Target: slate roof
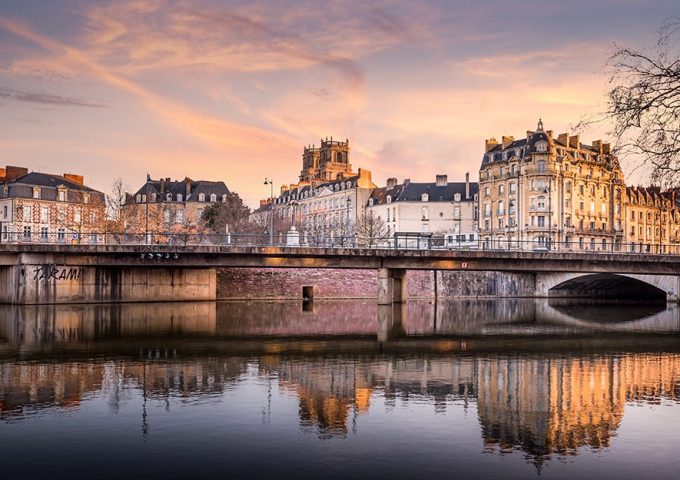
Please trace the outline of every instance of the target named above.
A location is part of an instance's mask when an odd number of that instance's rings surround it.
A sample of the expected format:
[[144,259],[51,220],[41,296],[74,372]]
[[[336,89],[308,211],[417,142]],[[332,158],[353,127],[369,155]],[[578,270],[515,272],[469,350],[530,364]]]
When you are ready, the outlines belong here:
[[[203,193],[208,201],[211,194],[216,194],[219,200],[224,195],[230,193],[225,183],[221,181],[189,180],[190,186],[190,196],[183,199],[186,201],[196,201],[199,194]],[[161,195],[161,180],[152,180],[148,182],[148,190],[149,194],[156,193],[158,201],[165,201],[165,197],[169,192],[174,200],[178,194],[185,195],[186,191],[186,180],[169,181],[165,181],[164,191]],[[133,199],[138,195],[146,195],[147,191],[147,185],[145,182],[133,195]]]
[[39,172],[31,172],[8,181],[2,182],[2,184],[20,184],[32,186],[55,188],[62,185],[71,190],[81,191],[85,192],[102,193],[96,190],[67,179],[63,176],[43,173]]
[[[438,202],[442,201],[449,202],[453,201],[455,193],[460,193],[462,201],[465,201],[465,194],[466,182],[449,182],[444,186],[437,186],[436,182],[428,183],[417,183],[406,181],[390,189],[383,187],[374,189],[370,198],[373,199],[374,205],[379,204],[387,203],[387,195],[391,196],[391,202],[421,201],[423,192],[428,194],[428,202]],[[469,201],[473,201],[474,195],[478,193],[478,182],[469,182],[470,196]]]

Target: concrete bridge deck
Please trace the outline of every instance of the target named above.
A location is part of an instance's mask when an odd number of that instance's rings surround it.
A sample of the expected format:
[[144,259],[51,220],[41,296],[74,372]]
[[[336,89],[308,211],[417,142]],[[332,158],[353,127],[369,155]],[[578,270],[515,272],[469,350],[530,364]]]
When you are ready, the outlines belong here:
[[372,269],[377,271],[378,301],[383,304],[403,301],[405,297],[405,275],[408,270],[513,272],[533,276],[536,296],[547,296],[549,291],[566,296],[573,292],[583,294],[584,289],[606,292],[613,287],[619,296],[640,288],[647,295],[662,294],[669,300],[676,301],[680,290],[680,256],[603,252],[593,253],[480,250],[436,250],[282,247],[263,247],[133,245],[0,244],[0,303],[54,303],[69,302],[216,300],[216,268],[299,268]]

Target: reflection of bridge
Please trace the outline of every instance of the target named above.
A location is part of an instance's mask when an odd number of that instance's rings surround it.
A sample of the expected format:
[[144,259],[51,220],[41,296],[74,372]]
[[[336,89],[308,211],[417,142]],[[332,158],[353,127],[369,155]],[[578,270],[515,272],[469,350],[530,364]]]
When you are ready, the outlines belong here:
[[405,278],[407,270],[426,270],[464,272],[493,271],[524,275],[526,285],[523,291],[515,292],[520,296],[609,296],[626,297],[632,295],[677,300],[679,288],[680,256],[599,253],[407,250],[383,249],[338,249],[279,247],[159,246],[0,245],[0,277],[9,288],[0,293],[0,300],[9,303],[51,303],[154,300],[159,301],[194,300],[214,300],[216,296],[215,268],[315,268],[372,269],[377,272],[378,300],[381,305],[405,301]]

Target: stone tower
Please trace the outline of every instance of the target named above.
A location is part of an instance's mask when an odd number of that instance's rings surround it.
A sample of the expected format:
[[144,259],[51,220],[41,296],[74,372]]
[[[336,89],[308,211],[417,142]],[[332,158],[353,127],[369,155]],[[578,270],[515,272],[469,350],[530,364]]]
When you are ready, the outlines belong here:
[[306,147],[303,152],[303,167],[300,176],[300,182],[323,181],[332,181],[343,177],[352,175],[352,168],[349,162],[349,141],[335,141],[331,138],[321,139],[321,146],[317,148],[316,146]]

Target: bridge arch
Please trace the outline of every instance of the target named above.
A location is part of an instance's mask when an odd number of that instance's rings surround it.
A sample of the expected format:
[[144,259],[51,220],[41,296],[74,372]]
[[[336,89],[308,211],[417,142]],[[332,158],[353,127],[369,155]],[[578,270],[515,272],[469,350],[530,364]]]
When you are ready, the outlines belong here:
[[579,273],[549,273],[547,274],[537,274],[537,292],[538,296],[560,297],[626,298],[632,298],[654,300],[677,301],[678,297],[678,277],[670,275],[648,275],[626,274],[600,273],[585,274]]

